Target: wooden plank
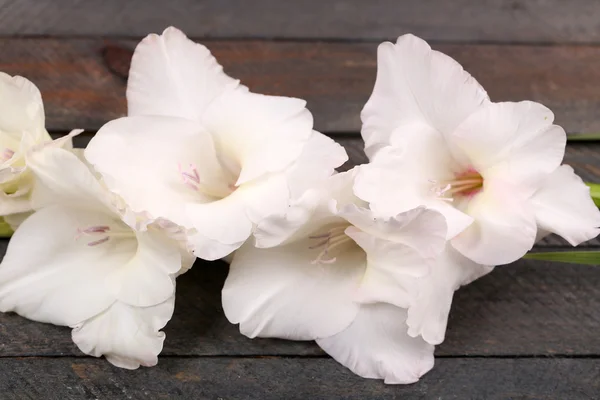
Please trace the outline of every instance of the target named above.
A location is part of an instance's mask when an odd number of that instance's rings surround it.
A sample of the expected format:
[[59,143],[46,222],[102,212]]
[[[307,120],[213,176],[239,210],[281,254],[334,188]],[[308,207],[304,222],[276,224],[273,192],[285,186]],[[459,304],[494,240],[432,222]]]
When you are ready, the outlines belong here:
[[97,35],[140,36],[160,31],[172,23],[196,37],[228,37],[372,39],[394,38],[404,33],[411,32],[432,40],[444,41],[551,42],[598,42],[600,38],[598,23],[600,19],[600,4],[593,0],[512,0],[457,0],[450,2],[443,0],[407,0],[400,2],[393,0],[364,1],[356,0],[305,0],[301,2],[284,2],[277,0],[257,0],[250,2],[242,0],[170,0],[129,0],[125,2],[118,0],[2,0],[0,4],[0,35]]
[[[594,267],[563,265],[532,261],[520,261],[512,265],[497,268],[493,273],[460,290],[454,301],[446,340],[438,349],[437,355],[454,356],[471,355],[475,356],[548,355],[600,355],[600,269]],[[227,273],[227,266],[220,262],[211,263],[199,261],[192,270],[178,279],[176,307],[174,316],[165,329],[167,335],[163,355],[209,356],[222,355],[270,356],[277,355],[323,355],[315,343],[262,339],[249,340],[240,334],[237,327],[228,322],[222,312],[220,292]],[[69,329],[32,322],[12,314],[0,314],[0,357],[31,355],[81,355],[71,342]],[[7,241],[0,241],[3,253]]]
[[[256,92],[305,98],[315,117],[316,129],[326,132],[356,132],[360,130],[360,111],[371,93],[376,73],[376,43],[301,42],[279,41],[206,41],[207,45],[224,65],[227,72],[240,79]],[[96,130],[103,124],[126,113],[124,94],[126,77],[133,41],[104,41],[97,39],[63,39],[32,38],[28,39],[0,39],[0,71],[22,75],[34,81],[40,88],[44,97],[48,130],[68,130],[74,128]],[[494,101],[530,99],[544,103],[555,112],[557,122],[570,132],[599,132],[600,86],[600,46],[466,45],[438,45],[439,49],[458,59],[486,88]]]
[[600,359],[438,359],[436,367],[417,384],[404,386],[385,385],[379,381],[364,379],[354,375],[331,359],[297,358],[161,358],[158,366],[131,371],[115,368],[102,360],[63,358],[59,359],[27,358],[3,360],[0,366],[0,389],[3,398],[8,400],[28,398],[54,400],[103,399],[215,399],[258,400],[303,399],[320,400],[340,399],[351,400],[374,399],[484,399],[489,400],[522,399],[570,400],[577,399],[596,399],[600,389]]

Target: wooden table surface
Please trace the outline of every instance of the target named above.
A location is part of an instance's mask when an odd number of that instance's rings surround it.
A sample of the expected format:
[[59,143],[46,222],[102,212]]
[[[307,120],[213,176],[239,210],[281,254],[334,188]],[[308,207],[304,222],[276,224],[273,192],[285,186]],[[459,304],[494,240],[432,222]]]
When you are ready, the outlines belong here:
[[[595,0],[317,0],[295,1],[271,0],[103,0],[0,0],[0,71],[26,76],[39,86],[45,101],[47,129],[58,136],[73,128],[85,128],[87,133],[76,141],[82,147],[102,124],[126,113],[124,94],[130,54],[139,38],[173,24],[208,46],[231,74],[258,92],[306,98],[315,118],[316,128],[342,142],[352,159],[345,167],[365,162],[359,131],[359,112],[370,93],[375,79],[377,43],[412,31],[462,63],[486,88],[493,100],[536,100],[552,108],[558,122],[570,133],[600,131],[600,2]],[[436,367],[418,383],[407,386],[386,386],[380,382],[358,378],[325,355],[314,343],[244,338],[224,317],[220,302],[220,290],[227,273],[227,264],[200,262],[178,280],[176,310],[165,330],[167,338],[158,366],[131,371],[115,368],[104,360],[83,356],[71,342],[69,329],[31,322],[13,314],[0,315],[0,399],[295,399],[600,399],[600,268],[531,261],[520,261],[501,268],[456,293],[446,340],[436,351]],[[570,143],[565,160],[587,181],[600,182],[600,143]],[[538,248],[567,248],[563,240],[550,236]],[[585,246],[600,247],[596,239]],[[2,255],[8,241],[0,241]]]

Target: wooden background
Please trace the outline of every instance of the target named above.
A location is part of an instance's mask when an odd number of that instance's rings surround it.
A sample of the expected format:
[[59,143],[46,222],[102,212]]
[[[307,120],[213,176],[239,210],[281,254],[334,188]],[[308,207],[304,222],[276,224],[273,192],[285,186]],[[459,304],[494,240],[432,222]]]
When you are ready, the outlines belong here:
[[[315,116],[316,128],[336,138],[347,148],[352,160],[344,168],[365,161],[359,136],[359,112],[370,93],[375,79],[377,43],[411,32],[429,40],[437,48],[456,58],[486,87],[493,100],[536,100],[554,109],[558,123],[571,133],[600,131],[600,2],[595,0],[337,0],[284,1],[280,0],[127,0],[0,0],[0,71],[26,76],[39,86],[44,97],[48,130],[58,136],[75,127],[88,130],[77,142],[82,147],[102,124],[126,113],[124,94],[130,52],[141,37],[173,24],[208,46],[225,66],[225,70],[258,92],[304,97]],[[117,369],[103,360],[83,356],[71,342],[69,329],[31,322],[15,315],[0,315],[0,399],[18,399],[324,399],[599,399],[600,391],[600,268],[519,260],[460,290],[455,297],[446,342],[437,349],[436,368],[414,386],[385,386],[380,382],[360,379],[327,357],[314,343],[245,339],[223,316],[219,293],[228,270],[224,263],[200,263],[178,280],[176,312],[166,329],[167,339],[158,367],[129,371]],[[600,143],[569,144],[566,159],[587,181],[600,182]],[[539,245],[542,249],[566,249],[564,241],[551,237]],[[2,255],[8,242],[0,241]],[[586,246],[600,246],[596,239]]]

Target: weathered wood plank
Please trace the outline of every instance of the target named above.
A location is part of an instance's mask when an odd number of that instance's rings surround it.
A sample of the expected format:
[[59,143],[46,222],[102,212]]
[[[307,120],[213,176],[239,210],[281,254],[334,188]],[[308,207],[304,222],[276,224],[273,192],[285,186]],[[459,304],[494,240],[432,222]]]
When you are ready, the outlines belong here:
[[450,2],[443,0],[407,0],[400,2],[393,0],[364,1],[356,0],[308,0],[300,2],[284,2],[277,0],[261,0],[249,2],[242,0],[176,0],[172,1],[150,0],[131,0],[124,2],[117,0],[2,0],[0,4],[0,35],[96,35],[141,36],[154,31],[160,31],[172,23],[196,37],[228,37],[372,39],[393,38],[408,31],[432,40],[448,41],[551,42],[599,42],[600,4],[593,0],[513,0],[457,0]]
[[[356,132],[360,130],[360,111],[371,93],[376,73],[376,43],[298,42],[244,41],[206,41],[207,45],[224,65],[227,72],[239,78],[253,90],[264,93],[305,98],[315,117],[316,129],[326,132]],[[135,41],[106,41],[91,39],[33,39],[0,39],[0,70],[12,74],[20,74],[34,81],[41,89],[45,101],[48,130],[68,130],[74,128],[97,129],[103,124],[126,113],[124,94],[126,70]],[[438,45],[439,49],[458,59],[486,88],[495,101],[532,99],[541,102],[553,109],[560,124],[569,132],[586,132],[599,131],[600,88],[600,46],[470,45]]]
[[4,360],[0,366],[0,390],[3,399],[12,400],[28,398],[54,400],[77,399],[216,399],[257,400],[304,399],[319,400],[340,399],[351,400],[374,399],[484,399],[489,400],[522,399],[571,400],[578,399],[596,399],[600,389],[600,359],[438,359],[436,367],[417,384],[405,386],[385,385],[378,381],[359,378],[330,359],[274,358],[162,358],[157,367],[129,371],[115,368],[102,360],[66,358],[62,359],[28,358]]
[[[480,356],[543,355],[600,355],[600,270],[594,267],[553,264],[545,262],[521,261],[511,265],[497,268],[493,273],[460,290],[454,301],[446,341],[438,349],[437,355],[453,356],[472,355]],[[220,291],[227,274],[227,265],[223,263],[198,262],[192,270],[178,279],[176,307],[174,316],[165,329],[167,335],[163,355],[193,355],[204,356],[227,355],[322,355],[321,351],[314,343],[261,339],[250,340],[240,334],[236,326],[229,324],[222,312]],[[31,355],[81,355],[71,342],[69,329],[32,322],[12,314],[0,314],[0,357]],[[6,241],[0,241],[0,246],[5,249]]]

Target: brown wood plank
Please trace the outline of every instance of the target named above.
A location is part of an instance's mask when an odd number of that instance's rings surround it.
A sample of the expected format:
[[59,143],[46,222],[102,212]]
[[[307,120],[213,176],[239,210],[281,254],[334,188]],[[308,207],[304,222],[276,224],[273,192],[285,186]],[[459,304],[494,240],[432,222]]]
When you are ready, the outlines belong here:
[[[371,93],[376,73],[376,43],[244,41],[206,41],[207,45],[224,65],[227,72],[239,78],[253,90],[264,93],[305,98],[315,117],[316,129],[326,132],[356,132],[360,130],[360,111]],[[68,130],[74,128],[97,129],[103,124],[126,113],[124,94],[126,70],[135,41],[105,41],[94,39],[0,39],[0,71],[22,75],[34,81],[40,88],[44,97],[48,130]],[[556,113],[557,121],[569,132],[587,132],[600,131],[600,90],[600,46],[472,45],[440,45],[436,47],[457,59],[485,86],[494,101],[530,99],[544,103]]]
[[142,36],[150,32],[160,31],[170,24],[178,26],[190,35],[200,37],[247,37],[369,39],[394,38],[404,33],[411,32],[429,39],[442,41],[557,42],[599,42],[600,3],[593,0],[482,0],[478,1],[466,0],[407,0],[400,2],[393,0],[364,1],[356,0],[307,0],[299,2],[290,2],[275,0],[257,0],[250,2],[242,0],[170,0],[129,0],[125,2],[118,0],[2,0],[0,4],[0,35],[99,35]]
[[129,371],[115,368],[102,360],[65,358],[61,359],[27,358],[4,360],[0,366],[0,389],[3,399],[45,399],[49,400],[80,399],[216,399],[257,400],[304,399],[319,400],[341,399],[350,400],[377,399],[479,399],[494,400],[517,399],[540,399],[555,400],[596,399],[600,390],[600,359],[438,359],[436,367],[417,384],[403,386],[385,385],[378,381],[359,378],[330,359],[274,358],[162,358],[156,367]]
[[[491,274],[460,290],[454,301],[446,340],[438,349],[437,354],[445,356],[479,356],[600,355],[600,269],[595,267],[563,265],[532,261],[520,261],[515,264],[499,268]],[[240,334],[236,326],[229,324],[222,312],[220,290],[227,274],[227,264],[198,262],[192,270],[178,279],[177,298],[174,316],[165,329],[167,335],[163,355],[209,356],[226,355],[299,356],[323,354],[314,343],[263,339],[250,340]],[[81,355],[71,342],[69,329],[32,322],[13,314],[0,314],[0,357],[31,355]],[[7,241],[1,241],[0,245],[4,248]]]

